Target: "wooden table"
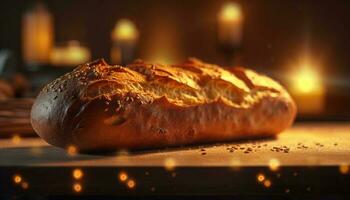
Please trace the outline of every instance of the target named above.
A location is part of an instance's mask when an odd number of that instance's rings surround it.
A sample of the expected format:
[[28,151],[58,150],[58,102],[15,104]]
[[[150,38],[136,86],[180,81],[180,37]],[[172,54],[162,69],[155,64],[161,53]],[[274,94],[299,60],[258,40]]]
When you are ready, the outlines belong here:
[[[232,143],[196,146],[147,151],[130,152],[122,151],[106,155],[89,155],[69,154],[64,150],[50,146],[38,138],[28,138],[0,139],[0,193],[8,196],[17,195],[80,195],[92,194],[97,195],[195,195],[290,195],[294,196],[313,195],[337,195],[348,196],[350,192],[350,123],[299,123],[274,139],[255,141],[243,141]],[[80,179],[74,178],[72,174],[75,169],[80,169],[83,175]],[[128,177],[126,181],[120,181],[119,173],[125,173]],[[23,179],[17,184],[14,179],[15,174]]]

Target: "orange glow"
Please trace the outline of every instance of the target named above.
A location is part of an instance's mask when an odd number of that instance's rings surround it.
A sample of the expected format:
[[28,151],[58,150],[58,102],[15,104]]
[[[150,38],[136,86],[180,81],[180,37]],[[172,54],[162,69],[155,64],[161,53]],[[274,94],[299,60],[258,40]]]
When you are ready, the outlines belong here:
[[258,182],[262,182],[266,179],[265,178],[264,174],[258,174],[257,176],[257,180]]
[[118,21],[112,33],[112,39],[115,41],[136,41],[138,38],[138,31],[134,23],[131,21],[127,19],[122,19]]
[[176,164],[175,160],[171,158],[166,158],[168,159],[165,159],[164,165],[166,169],[166,170],[171,171],[175,169]]
[[22,177],[19,175],[14,175],[13,180],[16,184],[18,184],[22,181]]
[[239,4],[230,2],[231,3],[224,4],[220,11],[219,11],[217,19],[218,29],[217,34],[218,32],[218,41],[223,44],[228,45],[239,45],[241,42],[242,38],[243,16],[240,5]]
[[77,180],[82,178],[83,176],[84,175],[82,170],[80,169],[76,169],[73,171],[73,175],[74,179],[78,179]]
[[71,145],[69,146],[68,146],[67,150],[68,154],[72,156],[77,154],[77,148],[75,146]]
[[272,184],[270,180],[266,179],[263,183],[266,188],[272,187],[271,186]]
[[24,13],[22,20],[22,40],[23,60],[28,64],[39,64],[48,63],[51,49],[53,45],[54,41],[54,32],[52,16],[51,15],[44,5],[39,3],[40,4],[36,4],[34,8]]
[[339,170],[341,174],[348,174],[349,172],[349,166],[344,164],[343,164],[339,166]]
[[136,182],[133,180],[131,179],[127,181],[127,184],[128,188],[132,189],[136,186]]
[[269,163],[269,167],[271,171],[277,171],[279,169],[280,165],[280,164],[279,160],[275,159],[270,159]]
[[325,88],[323,83],[321,74],[317,64],[306,54],[302,60],[297,64],[292,65],[293,67],[290,73],[289,86],[289,90],[298,107],[298,112],[304,114],[310,114],[319,113],[323,110],[325,101]]
[[238,4],[230,2],[231,3],[224,4],[219,13],[219,19],[225,21],[240,21],[242,17],[242,14],[240,6]]
[[119,175],[119,180],[123,182],[125,182],[128,178],[128,176],[126,172],[120,172]]
[[74,65],[72,66],[77,65],[88,62],[91,58],[91,55],[89,49],[85,47],[80,45],[81,44],[77,41],[69,41],[67,46],[59,47],[55,47],[52,51],[50,55],[50,60],[52,64],[59,65],[69,65],[67,66]]
[[82,191],[82,185],[78,183],[74,183],[76,184],[73,184],[73,190],[78,193]]
[[13,134],[12,141],[14,144],[19,144],[21,141],[21,137],[19,135],[15,134],[14,136]]
[[295,71],[292,77],[293,81],[293,85],[292,86],[294,91],[298,91],[305,94],[314,92],[315,91],[323,91],[322,86],[320,78],[320,76],[314,68],[307,64],[303,64],[296,72]]
[[22,188],[24,189],[28,189],[29,185],[27,182],[23,182],[21,185]]

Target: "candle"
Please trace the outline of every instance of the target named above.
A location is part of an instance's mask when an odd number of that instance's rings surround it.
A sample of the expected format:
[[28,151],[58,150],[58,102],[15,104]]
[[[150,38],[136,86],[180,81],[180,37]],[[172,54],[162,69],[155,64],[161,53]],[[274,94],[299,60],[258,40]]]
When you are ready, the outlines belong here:
[[238,4],[234,3],[228,3],[224,5],[223,6],[218,15],[218,40],[221,44],[227,46],[225,45],[230,46],[234,48],[240,45],[242,36],[242,26],[243,18],[241,8]]
[[50,52],[53,44],[53,33],[52,16],[43,4],[36,4],[34,8],[28,11],[23,15],[22,22],[22,42],[23,58],[24,62],[28,65],[34,65],[47,64],[49,61]]
[[307,63],[305,63],[295,71],[292,74],[291,79],[291,83],[289,87],[290,92],[294,99],[296,103],[298,108],[298,112],[302,114],[316,114],[322,112],[324,107],[324,103],[325,91],[324,86],[321,80],[320,76],[314,67]]
[[111,59],[112,63],[119,64],[124,64],[130,62],[134,59],[135,53],[136,44],[139,36],[138,31],[134,23],[131,21],[127,19],[122,19],[117,22],[117,23],[111,35],[112,40]]
[[65,46],[60,47],[56,47],[52,50],[51,57],[51,64],[61,66],[74,66],[85,63],[89,61],[90,61],[91,57],[90,51],[86,47],[79,45],[81,44],[77,41],[69,41],[67,45]]

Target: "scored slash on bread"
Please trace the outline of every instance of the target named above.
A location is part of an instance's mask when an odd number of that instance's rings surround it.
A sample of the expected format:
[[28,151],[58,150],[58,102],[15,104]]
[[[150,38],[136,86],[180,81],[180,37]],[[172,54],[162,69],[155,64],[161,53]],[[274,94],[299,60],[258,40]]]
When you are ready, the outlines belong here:
[[200,143],[231,141],[231,140],[273,136],[287,128],[292,124],[296,114],[296,105],[282,86],[268,77],[248,69],[240,68],[224,69],[216,65],[205,63],[197,59],[190,59],[183,64],[167,65],[147,63],[139,60],[125,67],[108,65],[104,60],[99,60],[79,66],[73,71],[57,79],[46,86],[38,96],[32,109],[31,120],[34,130],[45,140],[49,143],[64,148],[70,145],[74,145],[81,150],[98,150],[139,149],[164,147]]

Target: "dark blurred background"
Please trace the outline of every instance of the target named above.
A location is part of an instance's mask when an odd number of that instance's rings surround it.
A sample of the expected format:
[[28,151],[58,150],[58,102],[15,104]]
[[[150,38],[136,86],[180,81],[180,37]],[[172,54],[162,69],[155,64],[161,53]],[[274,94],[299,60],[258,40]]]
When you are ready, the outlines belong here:
[[[137,31],[137,40],[126,47],[119,45],[117,53],[120,57],[120,51],[130,52],[129,60],[139,58],[154,62],[174,63],[183,61],[188,57],[196,57],[208,62],[215,63],[227,66],[240,65],[254,69],[274,77],[287,87],[300,105],[300,119],[307,119],[346,120],[350,118],[350,78],[350,58],[350,1],[346,0],[331,1],[299,0],[290,1],[272,0],[249,0],[235,1],[213,0],[150,0],[145,1],[135,0],[88,0],[48,0],[39,2],[45,6],[52,17],[54,46],[61,45],[73,40],[78,42],[90,51],[89,60],[104,58],[109,62],[116,64],[123,63],[123,58],[117,63],[111,60],[111,52],[114,45],[111,35],[119,20],[126,19],[133,23]],[[24,76],[34,90],[23,96],[34,96],[36,92],[44,83],[49,81],[73,67],[58,67],[49,63],[39,64],[39,68],[30,68],[23,58],[23,17],[25,12],[32,9],[39,1],[27,0],[2,0],[0,10],[0,50],[10,52],[10,60],[6,66],[12,66]],[[233,2],[240,7],[242,39],[238,43],[225,45],[218,41],[218,16],[224,6]],[[309,89],[298,91],[296,84],[303,85],[310,84]],[[301,70],[305,64],[311,65],[312,73]],[[295,79],[304,76],[300,83]],[[36,82],[32,79],[43,80]]]

